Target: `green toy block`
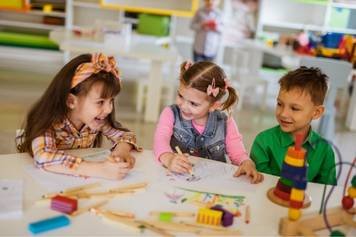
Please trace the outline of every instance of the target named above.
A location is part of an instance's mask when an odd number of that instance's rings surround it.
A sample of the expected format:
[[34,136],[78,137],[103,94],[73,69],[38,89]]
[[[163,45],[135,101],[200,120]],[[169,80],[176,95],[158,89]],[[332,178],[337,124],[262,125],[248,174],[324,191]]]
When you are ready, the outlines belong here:
[[284,185],[292,187],[293,185],[293,181],[292,180],[281,177],[280,179],[281,183],[285,184]]
[[173,214],[169,212],[161,212],[159,216],[159,220],[165,222],[171,222],[173,217]]
[[170,20],[168,16],[164,16],[147,14],[140,14],[138,20],[138,27],[137,29],[138,33],[143,34],[159,36],[167,36],[169,32],[169,28]]

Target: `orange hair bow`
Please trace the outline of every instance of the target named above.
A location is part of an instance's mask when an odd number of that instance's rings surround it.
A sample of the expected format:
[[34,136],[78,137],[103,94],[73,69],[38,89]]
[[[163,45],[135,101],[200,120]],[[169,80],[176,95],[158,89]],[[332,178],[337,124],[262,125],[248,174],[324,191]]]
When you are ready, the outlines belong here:
[[91,62],[85,63],[80,64],[77,68],[71,82],[71,88],[73,88],[85,80],[93,74],[95,74],[101,71],[105,71],[111,73],[120,81],[118,68],[116,66],[116,62],[113,56],[109,56],[109,57],[101,53],[94,53],[92,56]]

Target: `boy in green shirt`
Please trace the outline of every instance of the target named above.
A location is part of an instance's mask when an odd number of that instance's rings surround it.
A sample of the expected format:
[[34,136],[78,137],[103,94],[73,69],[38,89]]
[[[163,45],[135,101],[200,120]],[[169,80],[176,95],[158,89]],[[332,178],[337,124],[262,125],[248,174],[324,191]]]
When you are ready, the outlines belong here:
[[288,147],[294,145],[294,138],[297,133],[303,135],[303,147],[307,152],[306,158],[308,166],[307,175],[308,181],[326,184],[336,184],[335,158],[334,153],[329,143],[318,134],[311,129],[311,120],[318,119],[323,115],[325,109],[323,105],[324,100],[327,90],[327,76],[318,69],[305,67],[304,66],[286,74],[279,80],[280,90],[277,99],[277,103],[275,115],[279,125],[264,131],[257,135],[253,143],[250,156],[254,161],[258,171],[279,176],[281,172],[282,166]]

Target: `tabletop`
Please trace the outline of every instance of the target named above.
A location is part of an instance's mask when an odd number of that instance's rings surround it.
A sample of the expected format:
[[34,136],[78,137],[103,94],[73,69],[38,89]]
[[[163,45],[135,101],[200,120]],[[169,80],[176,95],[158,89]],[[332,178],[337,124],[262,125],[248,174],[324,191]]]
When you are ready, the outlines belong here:
[[[192,190],[240,197],[241,204],[236,206],[243,214],[246,205],[250,205],[251,219],[249,224],[245,224],[243,216],[234,218],[234,225],[226,229],[237,230],[243,235],[278,235],[278,227],[280,218],[287,216],[288,210],[269,201],[266,195],[267,190],[276,185],[278,178],[270,175],[265,175],[265,180],[259,184],[253,184],[245,177],[236,178],[231,176],[236,167],[228,164],[202,159],[194,159],[195,166],[200,165],[203,170],[197,170],[195,175],[202,179],[188,182],[186,180],[167,172],[164,168],[157,164],[150,149],[139,153],[133,153],[136,158],[136,166],[127,177],[120,181],[110,181],[95,179],[86,179],[48,173],[34,168],[32,164],[33,160],[27,153],[0,155],[0,179],[23,180],[23,213],[19,219],[0,219],[0,235],[24,236],[30,234],[27,229],[29,223],[61,214],[50,209],[48,204],[44,205],[37,201],[46,193],[61,190],[69,186],[75,186],[81,183],[88,183],[99,182],[105,187],[116,187],[141,182],[147,182],[147,190],[132,195],[113,198],[105,205],[105,209],[119,210],[134,213],[137,219],[146,220],[150,218],[149,211],[186,211],[197,212],[198,206],[192,200],[200,194]],[[109,224],[94,214],[87,212],[79,216],[71,218],[70,226],[48,232],[44,235],[66,236],[92,235],[131,235],[135,234],[115,224]],[[313,211],[318,211],[324,186],[319,184],[309,183],[306,191],[312,198],[312,205],[302,213],[309,213]],[[342,187],[336,187],[336,191],[329,202],[330,207],[340,206]],[[87,149],[83,150],[70,151],[79,156],[99,151],[95,149]],[[154,235],[149,230],[137,235]]]

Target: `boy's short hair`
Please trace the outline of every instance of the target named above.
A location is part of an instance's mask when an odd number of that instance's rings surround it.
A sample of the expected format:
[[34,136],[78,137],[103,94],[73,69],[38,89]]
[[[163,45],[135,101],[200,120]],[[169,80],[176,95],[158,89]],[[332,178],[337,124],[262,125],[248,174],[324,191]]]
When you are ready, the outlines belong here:
[[285,75],[279,80],[280,89],[288,91],[294,89],[300,89],[308,93],[311,97],[312,102],[316,105],[322,105],[324,101],[327,92],[328,86],[328,77],[326,74],[322,73],[320,69],[318,68],[301,66],[301,67],[295,70],[289,72]]

